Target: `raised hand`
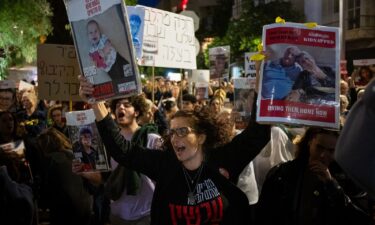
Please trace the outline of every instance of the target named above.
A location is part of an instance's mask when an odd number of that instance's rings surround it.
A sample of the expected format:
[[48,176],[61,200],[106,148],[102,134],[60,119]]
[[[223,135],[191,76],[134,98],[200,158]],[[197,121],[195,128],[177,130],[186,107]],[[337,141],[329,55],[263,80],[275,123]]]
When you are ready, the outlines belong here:
[[93,84],[88,81],[84,76],[80,75],[78,77],[79,83],[80,81],[79,95],[83,101],[90,103],[91,103],[91,96],[93,95],[94,89]]
[[329,171],[328,167],[321,162],[316,160],[314,160],[309,162],[309,170],[318,177],[318,179],[324,182],[325,182],[329,181],[333,179]]

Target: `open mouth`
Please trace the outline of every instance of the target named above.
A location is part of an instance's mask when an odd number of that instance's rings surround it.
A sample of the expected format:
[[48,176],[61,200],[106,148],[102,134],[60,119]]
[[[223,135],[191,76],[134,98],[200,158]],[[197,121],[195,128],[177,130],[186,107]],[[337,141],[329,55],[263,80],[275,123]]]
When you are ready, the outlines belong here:
[[118,118],[122,118],[126,116],[125,115],[123,112],[119,112],[117,116]]
[[177,153],[183,152],[186,148],[183,146],[177,147],[176,145],[175,149]]

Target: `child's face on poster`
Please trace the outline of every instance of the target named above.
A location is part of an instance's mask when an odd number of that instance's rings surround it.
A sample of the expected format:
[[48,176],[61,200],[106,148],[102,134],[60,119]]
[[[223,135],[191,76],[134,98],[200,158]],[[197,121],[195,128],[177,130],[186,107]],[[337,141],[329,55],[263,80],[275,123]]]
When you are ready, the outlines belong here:
[[97,44],[99,42],[100,36],[100,32],[98,27],[97,24],[93,23],[90,23],[89,25],[88,23],[87,30],[90,42],[93,44]]

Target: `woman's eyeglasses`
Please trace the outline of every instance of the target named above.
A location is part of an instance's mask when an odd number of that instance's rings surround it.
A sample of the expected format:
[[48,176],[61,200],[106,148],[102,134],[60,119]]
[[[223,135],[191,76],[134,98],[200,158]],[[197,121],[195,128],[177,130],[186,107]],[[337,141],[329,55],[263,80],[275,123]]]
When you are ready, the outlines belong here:
[[195,130],[189,127],[179,127],[181,128],[170,129],[168,130],[168,134],[172,137],[174,135],[178,136],[179,137],[184,137],[190,133],[194,131]]

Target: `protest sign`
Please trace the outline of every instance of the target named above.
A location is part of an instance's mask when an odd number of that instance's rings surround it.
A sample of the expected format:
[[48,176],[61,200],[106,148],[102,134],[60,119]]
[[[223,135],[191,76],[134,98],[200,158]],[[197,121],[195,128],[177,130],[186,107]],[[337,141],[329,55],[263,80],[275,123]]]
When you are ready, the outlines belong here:
[[373,77],[375,77],[375,59],[360,59],[358,60],[353,60],[354,71],[352,74],[352,80],[353,78],[355,84],[358,88],[362,88],[366,86]]
[[[76,55],[75,49],[73,45],[42,44],[37,46],[38,85],[38,94],[41,99],[69,101],[69,100],[76,101],[80,101],[79,92],[78,94],[79,84],[77,77],[81,72],[80,72]],[[21,90],[23,85],[21,81],[19,89]]]
[[191,82],[199,82],[208,83],[210,81],[210,77],[209,70],[192,70]]
[[131,31],[132,40],[136,56],[137,61],[141,60],[143,52],[142,53],[143,39],[144,25],[145,11],[143,7],[137,6],[127,6],[127,10],[128,14],[130,27]]
[[174,81],[181,81],[182,75],[181,73],[177,73],[169,72],[167,75],[167,80]]
[[210,71],[210,79],[217,79],[227,77],[229,77],[229,73],[230,55],[230,46],[222,46],[220,47],[210,48],[209,51]]
[[237,78],[233,79],[234,91],[234,102],[233,109],[232,109],[235,116],[235,121],[236,129],[245,129],[247,125],[250,118],[254,101],[255,89],[255,85],[256,81],[250,77],[246,77],[248,78]]
[[71,25],[76,49],[82,73],[94,86],[94,92],[91,100],[96,101],[139,94],[141,91],[141,84],[136,63],[134,58],[133,47],[125,6],[122,0],[70,0],[65,2],[68,16]]
[[269,56],[267,60],[262,64],[260,76],[260,86],[258,100],[259,109],[257,112],[257,121],[261,122],[286,123],[317,126],[335,128],[339,128],[339,83],[340,77],[339,30],[335,27],[326,27],[318,26],[314,28],[308,28],[302,24],[290,23],[284,24],[274,24],[263,26],[263,37],[264,49]]
[[209,99],[209,83],[207,82],[196,82],[195,85],[195,95],[197,99],[198,100],[202,100]]
[[80,172],[85,172],[104,171],[109,170],[109,166],[105,149],[98,131],[95,121],[95,117],[94,113],[92,109],[88,110],[68,112],[65,115],[70,139],[73,146],[74,162],[77,168],[78,167]]
[[[157,9],[139,5],[138,5],[129,9],[129,16],[135,15],[139,17],[142,25],[138,27],[134,26],[131,26],[132,29],[141,29],[138,35],[139,37],[143,31],[142,44],[142,55],[140,60],[138,60],[138,64],[144,66],[150,66],[172,68],[196,69],[196,58],[195,39],[193,18]],[[137,33],[135,30],[131,33]]]
[[25,90],[32,90],[34,89],[34,85],[31,84],[22,80],[21,79],[18,86],[18,90],[20,91]]
[[254,61],[250,59],[252,55],[256,54],[256,52],[247,52],[249,53],[245,53],[245,77],[251,78],[255,79],[256,77],[255,61]]
[[16,89],[16,82],[12,80],[0,80],[0,89]]

